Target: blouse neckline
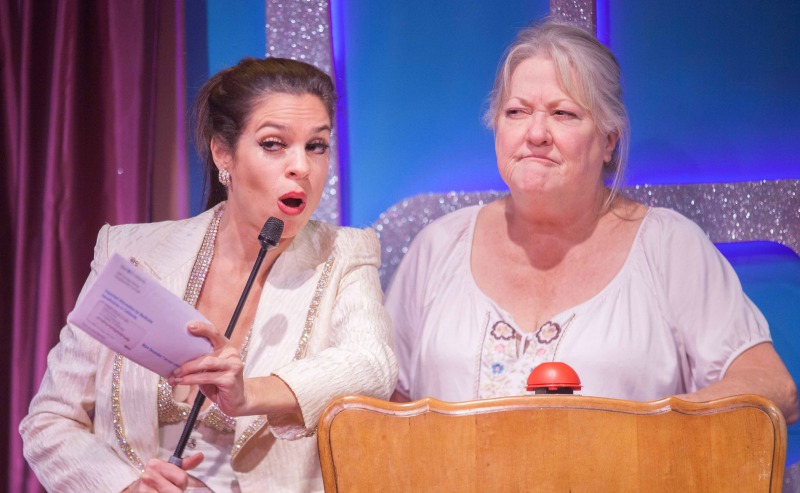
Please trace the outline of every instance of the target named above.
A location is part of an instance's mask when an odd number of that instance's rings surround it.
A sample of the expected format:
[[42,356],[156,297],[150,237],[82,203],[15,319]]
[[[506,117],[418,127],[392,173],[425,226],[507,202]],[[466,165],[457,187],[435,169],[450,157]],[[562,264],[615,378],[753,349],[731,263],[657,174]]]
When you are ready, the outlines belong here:
[[[630,271],[630,267],[634,260],[635,254],[642,250],[642,232],[650,218],[653,207],[648,207],[644,217],[638,228],[624,261],[622,265],[609,282],[599,291],[586,300],[553,315],[543,325],[557,321],[562,321],[583,311],[609,295]],[[484,292],[477,283],[474,277],[471,266],[471,258],[476,224],[480,210],[488,204],[474,205],[474,210],[468,224],[466,238],[466,261],[462,264],[465,270],[464,274],[471,288],[484,302],[493,307],[515,326],[519,327],[512,314]],[[540,327],[535,327],[529,334],[533,334]]]

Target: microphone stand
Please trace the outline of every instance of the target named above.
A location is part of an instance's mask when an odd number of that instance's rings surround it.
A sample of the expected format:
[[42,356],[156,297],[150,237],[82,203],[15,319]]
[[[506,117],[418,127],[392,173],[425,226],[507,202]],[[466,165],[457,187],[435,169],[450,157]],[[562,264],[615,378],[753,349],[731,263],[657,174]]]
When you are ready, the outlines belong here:
[[[229,340],[237,322],[256,276],[267,252],[278,245],[283,229],[283,221],[271,216],[264,225],[258,237],[261,247],[253,267],[229,323],[224,336]],[[170,458],[168,462],[177,466],[182,467],[182,457],[187,443],[200,411],[205,401],[206,397],[202,392],[198,392],[174,453]]]

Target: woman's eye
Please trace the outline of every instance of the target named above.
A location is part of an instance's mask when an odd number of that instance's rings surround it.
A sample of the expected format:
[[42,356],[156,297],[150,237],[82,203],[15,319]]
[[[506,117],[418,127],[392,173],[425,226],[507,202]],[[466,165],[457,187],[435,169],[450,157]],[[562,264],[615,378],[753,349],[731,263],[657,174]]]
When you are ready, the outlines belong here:
[[321,155],[326,153],[329,148],[329,145],[323,142],[313,142],[315,143],[310,143],[306,145],[306,151]]
[[566,118],[575,118],[576,114],[572,112],[564,110],[556,110],[553,115]]
[[519,116],[524,115],[524,111],[522,109],[516,108],[510,108],[505,111],[506,118],[507,117],[511,118]]
[[284,143],[278,140],[264,140],[259,143],[260,147],[266,151],[271,152],[275,152],[283,149],[287,146]]

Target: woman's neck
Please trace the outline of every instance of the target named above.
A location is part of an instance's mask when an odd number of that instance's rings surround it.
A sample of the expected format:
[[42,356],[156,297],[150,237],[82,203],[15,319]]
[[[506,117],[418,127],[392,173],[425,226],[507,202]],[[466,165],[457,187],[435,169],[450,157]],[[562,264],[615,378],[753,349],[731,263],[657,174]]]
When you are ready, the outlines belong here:
[[[261,244],[258,238],[263,225],[256,225],[243,220],[236,210],[226,205],[226,209],[221,219],[215,247],[215,257],[221,260],[231,271],[231,275],[248,275],[261,249]],[[263,279],[277,258],[292,243],[292,238],[282,238],[276,248],[270,250],[264,260],[258,278]]]
[[532,240],[557,239],[571,243],[578,243],[589,236],[612,206],[605,205],[610,192],[606,187],[601,187],[595,194],[586,198],[579,197],[572,200],[563,197],[557,200],[547,197],[507,197],[504,202],[504,213],[510,239],[515,242],[528,243]]

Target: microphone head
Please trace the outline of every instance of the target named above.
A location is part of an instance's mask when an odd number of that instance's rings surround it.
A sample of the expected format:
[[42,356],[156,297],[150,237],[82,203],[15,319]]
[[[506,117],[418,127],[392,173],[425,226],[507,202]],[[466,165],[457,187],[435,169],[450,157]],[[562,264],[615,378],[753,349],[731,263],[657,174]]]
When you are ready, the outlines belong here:
[[258,237],[262,247],[268,250],[277,247],[281,237],[284,226],[284,222],[276,217],[270,217],[265,223]]

